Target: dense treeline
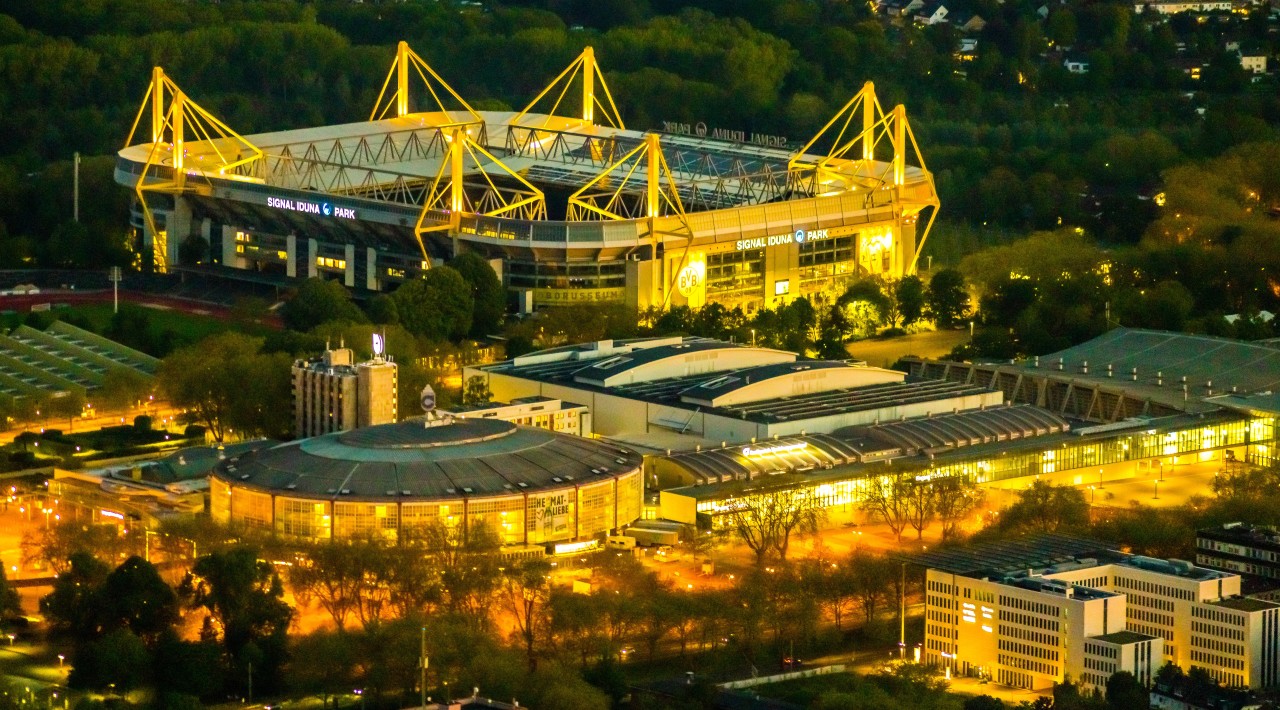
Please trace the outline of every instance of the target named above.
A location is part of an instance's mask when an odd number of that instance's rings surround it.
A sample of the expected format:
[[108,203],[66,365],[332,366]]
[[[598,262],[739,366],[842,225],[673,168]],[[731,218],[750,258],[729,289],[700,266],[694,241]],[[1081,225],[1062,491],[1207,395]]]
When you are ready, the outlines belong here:
[[[520,107],[587,44],[594,44],[628,126],[658,128],[663,120],[694,121],[805,140],[868,79],[876,82],[884,105],[906,103],[930,169],[935,170],[945,209],[934,249],[946,261],[1006,230],[1080,224],[1109,241],[1136,241],[1154,212],[1136,195],[1158,183],[1162,170],[1273,134],[1280,108],[1274,85],[1248,83],[1234,54],[1224,51],[1223,37],[1265,45],[1272,41],[1262,12],[1205,24],[1183,18],[1153,23],[1123,3],[1058,4],[1042,19],[1037,3],[970,0],[947,4],[954,14],[976,13],[987,20],[972,61],[960,61],[955,26],[916,27],[874,15],[865,2],[592,2],[552,0],[506,3],[290,1],[173,3],[160,0],[56,1],[13,5],[0,18],[0,136],[0,267],[24,264],[81,266],[128,262],[122,242],[128,194],[111,186],[111,154],[125,139],[153,65],[161,64],[190,95],[242,133],[364,119],[381,85],[396,40],[406,39],[473,104],[487,108]],[[94,157],[85,164],[85,229],[70,229],[70,154],[76,150]],[[1091,62],[1088,75],[1069,74],[1060,61],[1065,48]],[[1203,80],[1194,83],[1176,68],[1174,59],[1193,59],[1205,65]]]

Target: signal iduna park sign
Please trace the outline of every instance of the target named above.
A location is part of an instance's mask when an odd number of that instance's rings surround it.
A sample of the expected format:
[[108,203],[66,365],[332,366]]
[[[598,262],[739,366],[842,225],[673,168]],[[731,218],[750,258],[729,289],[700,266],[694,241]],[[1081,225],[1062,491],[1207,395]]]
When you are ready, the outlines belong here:
[[773,246],[796,244],[802,244],[809,241],[816,241],[830,238],[829,230],[825,229],[817,230],[809,230],[799,229],[792,233],[737,240],[736,247],[738,251],[763,248]]
[[267,197],[267,206],[273,208],[325,217],[331,217],[347,219],[356,219],[356,210],[351,208],[338,207],[326,202],[315,202],[275,197]]

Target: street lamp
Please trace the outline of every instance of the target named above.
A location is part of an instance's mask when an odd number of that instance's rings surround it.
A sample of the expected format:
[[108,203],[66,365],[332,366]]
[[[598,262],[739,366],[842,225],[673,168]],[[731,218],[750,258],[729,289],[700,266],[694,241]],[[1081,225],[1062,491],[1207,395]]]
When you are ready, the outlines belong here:
[[1096,501],[1096,492],[1097,486],[1089,485],[1088,487],[1091,492],[1091,498],[1090,505],[1092,506]]
[[1158,485],[1161,479],[1153,480],[1153,500],[1159,500],[1158,491]]
[[7,637],[9,641],[9,645],[12,647],[14,643],[16,636],[13,634],[7,634]]
[[66,656],[62,654],[58,654],[57,657],[59,661],[59,669],[63,668],[65,657]]

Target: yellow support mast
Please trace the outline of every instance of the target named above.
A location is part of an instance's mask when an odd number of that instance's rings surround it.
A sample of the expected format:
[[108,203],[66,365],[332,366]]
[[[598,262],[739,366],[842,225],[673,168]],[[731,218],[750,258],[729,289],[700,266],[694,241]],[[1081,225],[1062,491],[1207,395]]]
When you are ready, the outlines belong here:
[[[436,110],[444,115],[445,120],[436,122],[437,127],[484,123],[483,118],[424,60],[408,46],[407,42],[402,41],[397,44],[396,56],[388,72],[369,118],[369,122],[391,118],[402,118],[413,113],[410,109],[410,78],[415,72],[421,80]],[[394,91],[388,93],[393,77],[395,81]],[[446,104],[446,97],[453,99],[452,106]]]
[[[909,261],[903,264],[903,274],[913,274],[940,205],[929,173],[909,124],[905,107],[899,103],[888,114],[881,108],[872,82],[866,82],[861,90],[800,149],[789,159],[788,166],[793,184],[805,185],[816,195],[841,193],[851,189],[862,189],[870,195],[887,188],[892,190],[891,201],[913,215],[929,207],[934,208]],[[908,154],[912,155],[928,186],[927,195],[907,184]],[[883,141],[893,151],[887,162],[877,162],[876,155]],[[831,148],[824,154],[819,151],[810,156],[810,151],[832,136]],[[861,113],[860,130],[856,120]]]
[[[575,79],[581,76],[581,104],[580,121],[587,125],[596,125],[597,106],[600,110],[599,114],[608,125],[621,130],[625,127],[595,57],[593,47],[587,46],[580,55],[558,75],[526,106],[509,121],[513,125],[521,125],[521,121],[536,108],[541,101],[559,86],[559,92],[551,108],[544,114],[545,118],[538,128],[549,128],[553,118],[567,119],[556,114]],[[600,90],[597,94],[597,83]]]
[[[263,152],[193,101],[158,66],[153,68],[151,79],[125,143],[126,148],[131,146],[143,116],[149,106],[151,115],[150,148],[135,190],[151,240],[153,269],[161,273],[168,270],[169,261],[167,228],[160,230],[147,200],[147,193],[160,192],[178,195],[188,190],[188,176],[207,177],[211,175],[244,177],[261,163]],[[196,167],[192,167],[190,157],[197,158]]]

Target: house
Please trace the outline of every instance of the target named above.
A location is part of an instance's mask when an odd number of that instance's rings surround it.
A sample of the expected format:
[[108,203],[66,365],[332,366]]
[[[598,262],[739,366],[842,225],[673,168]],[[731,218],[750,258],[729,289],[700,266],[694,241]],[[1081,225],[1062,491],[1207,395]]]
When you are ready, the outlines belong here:
[[[1245,72],[1256,75],[1265,74],[1267,70],[1268,59],[1267,52],[1262,47],[1248,43],[1242,44],[1236,41],[1234,50],[1238,54],[1241,65]],[[1228,47],[1228,51],[1232,51],[1232,48]]]
[[942,3],[935,0],[930,0],[930,2],[924,3],[914,16],[915,23],[919,25],[934,25],[947,22],[949,11]]
[[876,4],[877,12],[890,17],[902,17],[924,6],[924,0],[878,0]]
[[1089,72],[1089,62],[1078,58],[1069,57],[1063,60],[1063,65],[1068,72],[1075,74],[1085,74]]
[[977,14],[971,15],[960,13],[955,13],[948,19],[963,33],[972,34],[981,32],[987,24],[984,18]]

